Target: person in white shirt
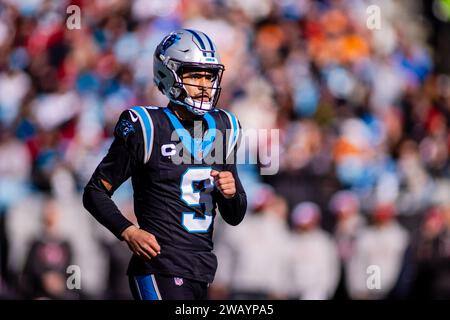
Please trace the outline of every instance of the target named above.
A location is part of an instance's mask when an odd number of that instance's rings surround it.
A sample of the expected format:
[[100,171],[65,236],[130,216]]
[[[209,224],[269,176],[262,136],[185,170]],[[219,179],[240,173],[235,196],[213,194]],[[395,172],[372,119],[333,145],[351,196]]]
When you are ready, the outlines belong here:
[[[272,190],[268,195],[266,187],[264,199],[261,203],[254,207],[253,212],[247,215],[245,220],[238,226],[231,229],[224,226],[221,237],[216,243],[216,253],[219,263],[215,279],[211,288],[212,298],[247,299],[283,299],[288,297],[288,280],[286,271],[288,267],[290,235],[287,222],[288,207],[285,199],[277,195]],[[214,294],[220,292],[219,296]]]
[[317,300],[330,299],[333,295],[336,289],[339,278],[340,265],[338,253],[336,245],[332,237],[320,227],[321,211],[319,207],[314,203],[310,202],[302,202],[295,207],[292,214],[292,224],[295,232],[292,237],[291,250],[291,293],[293,298],[308,300]]
[[334,236],[337,246],[341,263],[341,272],[340,281],[334,299],[348,299],[348,278],[350,278],[348,264],[355,251],[355,240],[358,234],[366,225],[366,220],[360,213],[360,200],[354,192],[347,190],[342,190],[335,193],[331,199],[329,205],[329,210],[334,214],[336,221],[334,229]]
[[352,299],[383,299],[387,297],[398,281],[403,264],[405,252],[409,244],[409,236],[405,228],[398,223],[395,218],[395,206],[392,204],[378,204],[373,211],[373,225],[364,228],[356,239],[355,251],[349,262],[348,282],[349,286],[349,294]]

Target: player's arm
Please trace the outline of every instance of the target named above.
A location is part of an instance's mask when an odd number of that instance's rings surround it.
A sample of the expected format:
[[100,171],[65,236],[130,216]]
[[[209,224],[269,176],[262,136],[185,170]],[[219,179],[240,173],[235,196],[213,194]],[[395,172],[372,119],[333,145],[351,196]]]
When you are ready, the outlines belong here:
[[210,175],[214,177],[216,186],[219,192],[215,198],[221,214],[224,220],[229,224],[234,226],[239,224],[243,219],[245,215],[247,207],[247,199],[245,191],[240,180],[236,169],[236,165],[232,165],[225,170],[220,172],[213,170]]
[[154,236],[149,233],[134,226],[132,222],[125,218],[115,204],[111,197],[117,188],[133,174],[142,159],[144,159],[144,152],[142,132],[139,122],[133,122],[130,118],[130,111],[126,111],[122,113],[114,131],[114,139],[109,149],[107,154],[99,164],[85,188],[83,195],[83,205],[94,217],[98,221],[115,235],[118,239],[127,241],[130,248],[135,254],[142,257],[149,258],[155,255],[161,250]]
[[241,138],[241,127],[238,121],[236,121],[238,125],[238,133],[236,137],[236,143],[231,144],[232,150],[226,158],[226,163],[223,171],[220,172],[215,170],[211,170],[211,176],[214,177],[216,189],[219,191],[215,198],[221,214],[225,222],[231,225],[238,225],[243,219],[245,215],[247,207],[247,197],[239,177],[236,164],[236,158],[237,150],[239,146]]

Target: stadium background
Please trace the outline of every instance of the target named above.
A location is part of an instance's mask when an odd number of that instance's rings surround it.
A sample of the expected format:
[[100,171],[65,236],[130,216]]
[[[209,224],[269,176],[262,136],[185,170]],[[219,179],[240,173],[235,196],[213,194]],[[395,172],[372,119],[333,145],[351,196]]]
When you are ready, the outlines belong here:
[[[139,0],[133,1],[101,0],[84,1],[6,0],[0,1],[0,251],[1,263],[0,298],[123,299],[130,298],[124,273],[130,254],[125,244],[117,241],[82,208],[81,191],[111,142],[112,129],[121,111],[134,105],[165,105],[166,101],[152,83],[152,53],[164,34],[183,26],[204,31],[216,42],[226,68],[219,105],[236,113],[244,128],[280,129],[280,171],[274,176],[260,176],[258,165],[239,166],[241,177],[248,192],[250,206],[245,221],[237,228],[228,228],[219,220],[216,225],[216,248],[220,263],[216,282],[210,287],[211,298],[357,299],[450,298],[450,182],[449,178],[450,70],[450,1],[254,0]],[[113,197],[122,211],[132,219],[131,186],[126,182]],[[67,290],[67,265],[78,265],[81,271],[81,290]],[[66,25],[68,5],[81,7],[81,29],[69,30]],[[366,26],[370,4],[380,7],[381,29],[371,31]],[[382,279],[369,278],[378,272]]]

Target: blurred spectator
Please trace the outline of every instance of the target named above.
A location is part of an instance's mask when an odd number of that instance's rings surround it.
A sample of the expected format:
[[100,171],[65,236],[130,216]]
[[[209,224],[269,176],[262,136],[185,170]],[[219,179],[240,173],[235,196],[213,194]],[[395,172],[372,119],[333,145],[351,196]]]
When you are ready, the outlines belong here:
[[219,263],[218,269],[211,293],[213,298],[248,299],[274,299],[287,298],[289,281],[286,274],[290,251],[287,245],[290,240],[290,236],[286,221],[288,210],[285,199],[274,193],[268,195],[265,189],[262,195],[262,200],[238,227],[225,229],[216,247],[216,252]]
[[[131,254],[132,254],[126,243],[122,241],[118,242],[116,238],[109,232],[105,232],[104,239],[101,240],[103,247],[107,254],[107,273],[106,286],[102,298],[110,300],[132,300],[132,295],[129,288],[129,282],[127,277],[124,277],[128,268]],[[121,204],[119,203],[121,211],[128,219],[136,225],[139,225],[133,212],[133,206],[129,198],[125,203]]]
[[22,281],[22,286],[26,297],[36,299],[71,299],[79,297],[76,291],[69,291],[66,284],[67,275],[66,273],[67,267],[72,263],[72,249],[70,245],[58,231],[58,220],[60,216],[59,209],[56,203],[51,199],[46,202],[42,217],[43,230],[41,236],[31,243],[23,272]]
[[347,281],[351,275],[349,273],[348,263],[354,254],[355,250],[355,241],[359,233],[366,225],[365,219],[360,213],[360,203],[356,194],[350,191],[339,191],[331,197],[329,208],[331,212],[335,214],[336,223],[334,230],[334,236],[336,241],[341,264],[340,281],[335,298],[338,299],[344,299],[348,298],[348,285]]
[[[363,228],[356,239],[354,255],[350,259],[348,265],[348,288],[351,299],[381,299],[386,298],[394,288],[398,281],[403,267],[405,254],[409,244],[409,236],[406,230],[395,220],[396,210],[393,204],[378,204],[374,209],[371,217],[373,225]],[[368,284],[368,278],[371,274],[370,266],[375,266],[379,273],[374,273],[375,277],[379,276],[379,287],[370,287]]]
[[317,205],[311,202],[302,202],[294,208],[291,218],[295,233],[292,238],[290,266],[292,270],[291,286],[292,290],[291,295],[295,298],[305,300],[318,300],[329,299],[333,296],[337,286],[339,278],[340,263],[337,248],[335,243],[331,236],[320,228],[321,211]]
[[0,279],[3,279],[7,283],[11,283],[11,276],[8,264],[9,252],[9,240],[7,228],[7,212],[10,205],[22,199],[27,196],[29,190],[27,184],[31,170],[30,163],[30,155],[26,147],[7,130],[0,124]]
[[[121,288],[123,251],[119,243],[109,242],[82,211],[79,192],[110,145],[113,127],[121,111],[135,105],[166,105],[167,100],[153,84],[152,54],[163,34],[181,27],[204,30],[215,40],[226,68],[218,106],[236,113],[244,129],[277,129],[281,140],[268,142],[279,147],[279,173],[260,177],[258,168],[268,164],[256,153],[266,141],[260,138],[257,144],[246,146],[256,163],[239,167],[249,197],[260,182],[270,184],[292,209],[298,202],[309,201],[318,204],[323,214],[320,225],[326,230],[334,230],[343,271],[336,297],[345,297],[345,286],[355,298],[354,274],[349,265],[362,257],[377,257],[371,239],[406,238],[397,223],[391,222],[365,228],[362,213],[369,212],[378,201],[396,204],[399,221],[408,228],[420,253],[431,244],[445,248],[444,226],[440,235],[426,236],[435,218],[426,218],[419,237],[415,232],[415,221],[421,221],[429,206],[448,206],[450,177],[450,86],[448,50],[449,25],[444,6],[436,6],[434,1],[375,1],[382,13],[382,30],[372,30],[367,27],[367,8],[373,1],[253,0],[249,1],[223,0],[43,1],[0,0],[0,264],[5,281],[12,293],[18,291],[13,274],[23,269],[26,243],[39,227],[38,211],[44,194],[52,193],[64,208],[61,232],[72,242],[74,259],[83,269],[83,292],[88,296],[124,296]],[[428,283],[427,296],[444,296],[446,291],[431,283],[445,283],[445,255],[434,251],[406,262],[411,269],[418,263],[418,283]],[[270,226],[284,231],[273,231],[278,250],[287,247],[289,242],[279,239],[285,236],[284,223],[293,221],[287,217],[277,220],[270,215],[247,215],[251,224],[266,226],[270,217],[277,222]],[[66,8],[73,3],[81,7],[81,29],[68,29]],[[342,189],[352,190],[353,194],[327,208],[330,198]],[[393,275],[378,297],[391,298],[385,292],[394,280],[394,271],[382,271]],[[260,277],[257,262],[244,273]],[[249,284],[252,289],[275,292],[275,285],[257,287]],[[131,188],[124,187],[121,197],[131,199]],[[247,243],[247,232],[238,233],[242,243]],[[225,244],[234,236],[224,231]],[[397,262],[382,258],[393,269]],[[107,273],[106,257],[110,257],[111,267]],[[422,282],[428,275],[436,280]],[[360,200],[359,210],[355,204],[354,197]],[[235,281],[227,280],[225,284],[235,286]],[[362,227],[364,237],[357,236]],[[219,268],[217,278],[223,277]],[[248,237],[257,237],[250,231]]]
[[290,208],[293,208],[299,201],[306,200],[314,202],[319,204],[326,203],[339,184],[336,178],[332,173],[332,162],[330,150],[331,146],[331,139],[325,136],[317,123],[309,119],[289,122],[281,134],[281,140],[282,144],[280,152],[280,172],[272,176],[264,176],[263,179],[272,186],[287,199]]
[[5,282],[1,276],[0,278],[0,300],[4,300],[17,299],[22,297],[16,293],[14,289]]
[[440,206],[435,206],[428,211],[424,219],[416,252],[417,258],[417,277],[415,287],[411,295],[416,298],[448,300],[450,297],[450,207]]
[[401,178],[403,187],[403,191],[399,199],[400,210],[410,213],[426,210],[424,209],[431,204],[432,197],[431,199],[429,192],[433,187],[433,181],[423,164],[421,160],[417,144],[413,141],[409,140],[402,143],[400,150],[399,161],[399,174]]

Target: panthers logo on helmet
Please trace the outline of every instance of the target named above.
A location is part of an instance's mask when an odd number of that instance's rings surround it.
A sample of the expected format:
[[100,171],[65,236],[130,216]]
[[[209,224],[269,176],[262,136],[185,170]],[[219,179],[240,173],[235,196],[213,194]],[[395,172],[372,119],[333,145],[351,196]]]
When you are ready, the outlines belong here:
[[164,42],[162,46],[162,51],[164,52],[177,41],[181,39],[177,34],[171,34]]

